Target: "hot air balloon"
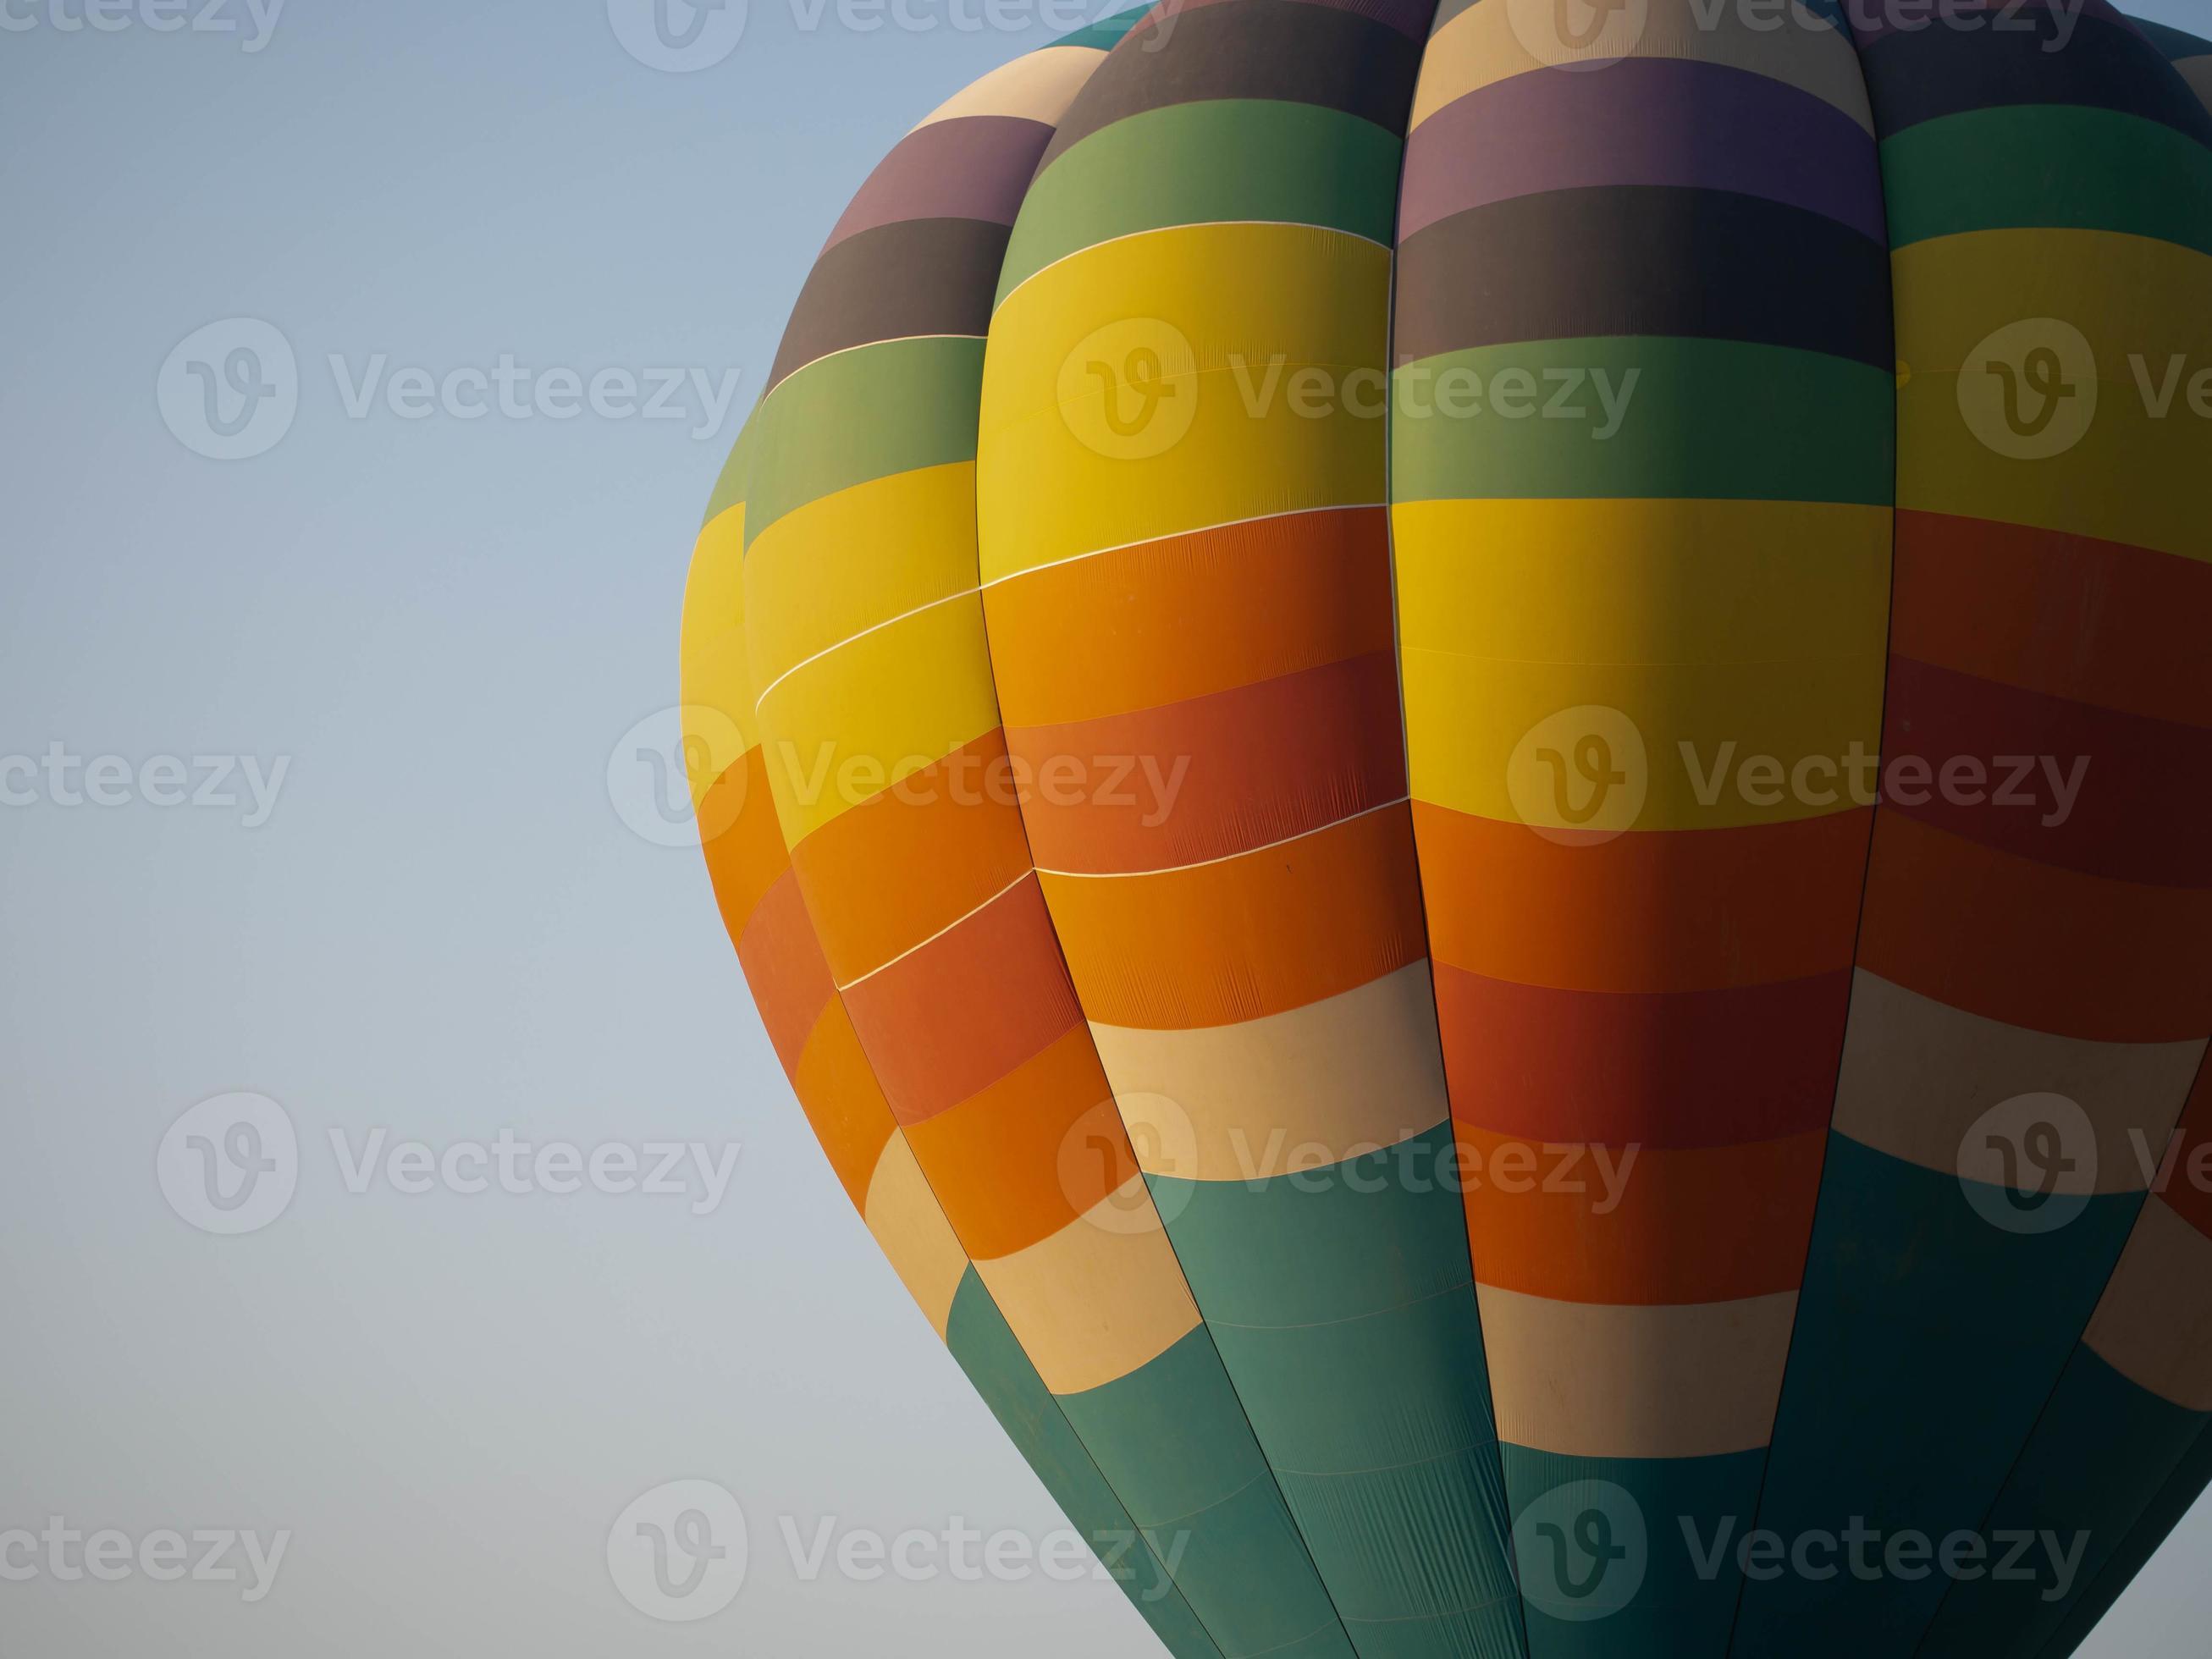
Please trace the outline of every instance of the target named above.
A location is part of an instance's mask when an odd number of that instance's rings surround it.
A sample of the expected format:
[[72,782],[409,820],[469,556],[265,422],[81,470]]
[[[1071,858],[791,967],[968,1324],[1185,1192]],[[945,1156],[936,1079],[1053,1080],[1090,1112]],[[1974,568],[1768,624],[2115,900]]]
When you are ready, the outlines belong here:
[[901,139],[834,225],[708,510],[684,599],[682,670],[693,790],[714,892],[772,1043],[847,1194],[989,1409],[1178,1659],[1897,1659],[2070,1653],[2212,1477],[2212,519],[2197,495],[2212,442],[2212,46],[2088,1],[1186,0],[1103,21],[988,74]]

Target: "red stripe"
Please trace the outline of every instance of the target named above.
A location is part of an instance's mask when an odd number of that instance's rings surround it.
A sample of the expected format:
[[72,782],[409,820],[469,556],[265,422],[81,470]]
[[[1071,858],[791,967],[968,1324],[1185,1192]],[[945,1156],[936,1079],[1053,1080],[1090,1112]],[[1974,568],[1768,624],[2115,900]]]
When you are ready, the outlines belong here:
[[1701,1148],[1773,1139],[1826,1128],[1831,1115],[1850,994],[1848,970],[1763,986],[1658,994],[1567,991],[1509,983],[1436,964],[1438,1013],[1454,1117],[1484,1131],[1542,1142],[1637,1144],[1662,1148]]

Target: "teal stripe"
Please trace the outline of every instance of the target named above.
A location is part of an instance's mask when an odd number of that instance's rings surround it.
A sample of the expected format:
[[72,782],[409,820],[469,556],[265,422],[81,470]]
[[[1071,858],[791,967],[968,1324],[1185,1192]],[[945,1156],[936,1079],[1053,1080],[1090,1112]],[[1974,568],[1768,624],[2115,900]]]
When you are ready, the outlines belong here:
[[1156,1554],[1141,1539],[1132,1519],[1076,1435],[971,1266],[963,1275],[951,1313],[946,1340],[951,1352],[997,1420],[1071,1522],[1115,1576],[1130,1601],[1175,1659],[1220,1659],[1220,1654]]
[[1342,1630],[1205,1329],[1201,1327],[1139,1370],[1097,1389],[1059,1398],[1070,1425],[1112,1479],[1127,1510],[1152,1543],[1227,1659],[1242,1659],[1315,1638],[1324,1626],[1332,1639],[1310,1650],[1330,1659],[1352,1659]]
[[2136,1521],[2148,1510],[2212,1416],[2176,1406],[2129,1380],[2084,1345],[2076,1352],[1989,1521],[1990,1534],[2048,1532],[2081,1551],[2070,1577],[2055,1568],[2051,1552],[2037,1547],[2015,1565],[2031,1575],[2023,1583],[1985,1577],[1953,1585],[1929,1634],[1929,1650],[1962,1659],[1998,1659],[2033,1651],[2057,1634],[2073,1605],[2119,1551]]
[[1138,7],[1100,20],[1049,43],[1054,46],[1082,46],[1109,51],[1150,11],[1151,7]]
[[[1741,1584],[1736,1553],[1756,1504],[1765,1453],[1759,1450],[1705,1457],[1663,1459],[1576,1457],[1508,1443],[1502,1448],[1533,1659],[1711,1659],[1726,1650]],[[1594,1540],[1605,1553],[1591,1554],[1584,1547]]]
[[1518,1608],[1504,1548],[1505,1510],[1461,1194],[1452,1175],[1454,1139],[1449,1121],[1401,1145],[1320,1170],[1248,1182],[1199,1182],[1154,1176],[1149,1184],[1224,1364],[1362,1659],[1510,1659],[1523,1651]]
[[1084,138],[1051,162],[1030,188],[1010,242],[996,300],[1001,303],[1017,285],[1058,259],[1115,238],[1176,226],[1241,222],[1276,222],[1340,229],[1388,246],[1391,240],[1402,143],[1399,137],[1358,117],[1302,102],[1215,99],[1170,106],[1130,116]]
[[[1857,1516],[1885,1536],[1907,1529],[1936,1540],[1979,1526],[2051,1395],[2110,1277],[2144,1199],[2140,1192],[2089,1197],[2069,1224],[2042,1233],[2017,1232],[1992,1224],[1970,1201],[1958,1176],[1898,1159],[1832,1133],[1759,1524],[1790,1540],[1812,1532],[1844,1533]],[[1948,1582],[1934,1572],[1917,1582],[1886,1573],[1872,1582],[1847,1573],[1825,1583],[1791,1576],[1747,1586],[1733,1652],[1749,1656],[1789,1651],[1810,1659],[1861,1659],[1868,1653],[1908,1650],[1936,1609]]]
[[749,427],[753,434],[752,489],[744,531],[747,547],[768,525],[793,509],[854,485],[932,465],[973,460],[976,447],[984,341],[976,337],[936,337],[872,343],[817,360],[788,375],[763,400]]
[[[1614,498],[1779,500],[1891,505],[1894,495],[1895,382],[1893,374],[1818,352],[1735,342],[1650,336],[1518,343],[1449,352],[1401,368],[1394,378],[1392,500]],[[1608,387],[1620,416],[1610,433],[1599,387]],[[1466,395],[1470,372],[1479,389],[1472,413]]]
[[1978,110],[1929,121],[1881,142],[1892,246],[1899,248],[1938,236],[2019,228],[2101,230],[2152,238],[2212,254],[2212,149],[2166,125],[2118,112],[2073,106],[2028,105]]

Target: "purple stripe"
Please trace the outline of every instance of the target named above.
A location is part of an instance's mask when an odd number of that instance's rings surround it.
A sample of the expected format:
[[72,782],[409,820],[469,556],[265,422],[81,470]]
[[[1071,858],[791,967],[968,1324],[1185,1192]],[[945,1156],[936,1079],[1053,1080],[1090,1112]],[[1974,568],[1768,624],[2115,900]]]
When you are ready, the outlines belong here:
[[[1282,0],[1285,3],[1310,3],[1362,17],[1392,29],[1416,41],[1425,42],[1429,35],[1437,0]],[[1139,38],[1151,29],[1171,30],[1176,16],[1206,5],[1236,3],[1232,0],[1160,0],[1131,30],[1131,38]]]
[[892,149],[856,194],[824,245],[824,250],[860,232],[893,222],[924,219],[969,219],[1012,227],[1053,131],[1047,123],[1012,116],[975,116],[933,122],[910,134]]
[[1686,59],[1626,59],[1589,74],[1524,73],[1478,89],[1456,100],[1414,129],[1408,147],[1399,237],[1470,208],[1553,191],[1620,185],[1700,187],[1758,197],[1822,214],[1886,245],[1886,216],[1874,139],[1846,114],[1807,92],[1755,73]]

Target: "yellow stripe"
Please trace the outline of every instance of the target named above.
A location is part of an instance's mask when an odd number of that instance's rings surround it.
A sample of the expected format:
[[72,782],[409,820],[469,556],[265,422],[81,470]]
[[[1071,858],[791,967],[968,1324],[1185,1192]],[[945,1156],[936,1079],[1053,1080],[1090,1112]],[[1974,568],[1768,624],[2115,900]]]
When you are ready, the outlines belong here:
[[[1972,233],[1914,245],[1895,254],[1899,350],[1905,370],[1899,400],[1899,506],[2109,539],[2202,560],[2212,559],[2212,511],[2207,511],[2203,480],[2212,464],[2212,422],[2190,408],[2189,379],[2212,364],[2212,258],[2156,240],[2100,231],[2033,229]],[[2053,419],[2041,423],[2047,401],[2032,385],[2041,367],[2055,362],[2068,393]],[[2181,368],[2164,417],[2148,408],[2142,380],[2162,389],[2177,359]],[[2021,383],[2008,405],[2002,363]]]
[[1741,500],[1435,500],[1398,504],[1392,510],[1402,638],[1407,646],[1533,663],[1808,663],[1881,651],[1886,642],[1893,515],[1887,507]]
[[983,388],[978,474],[982,576],[988,581],[1089,552],[1266,514],[1383,499],[1383,403],[1390,252],[1343,232],[1273,223],[1178,227],[1105,242],[1045,270],[1006,301],[994,320]]
[[776,684],[759,705],[770,782],[787,845],[793,846],[843,812],[988,732],[1000,723],[978,595],[919,611],[806,665]]
[[1604,61],[1621,58],[1698,61],[1747,70],[1800,88],[1838,109],[1871,133],[1873,125],[1868,96],[1856,53],[1846,37],[1800,7],[1762,29],[1728,9],[1720,27],[1699,20],[1698,0],[1650,0],[1648,9],[1630,4],[1614,9],[1595,39],[1577,43],[1563,37],[1559,21],[1569,10],[1563,0],[1486,0],[1458,15],[1431,40],[1424,60],[1412,118],[1413,127],[1471,91],[1550,65],[1587,64],[1601,76]]
[[744,578],[750,611],[750,644],[762,690],[794,666],[885,622],[976,585],[974,464],[961,462],[877,478],[816,500],[777,519],[759,535],[750,550]]
[[679,655],[685,758],[695,811],[716,779],[759,742],[745,631],[743,543],[744,505],[740,503],[720,513],[702,529],[696,545],[684,603]]

